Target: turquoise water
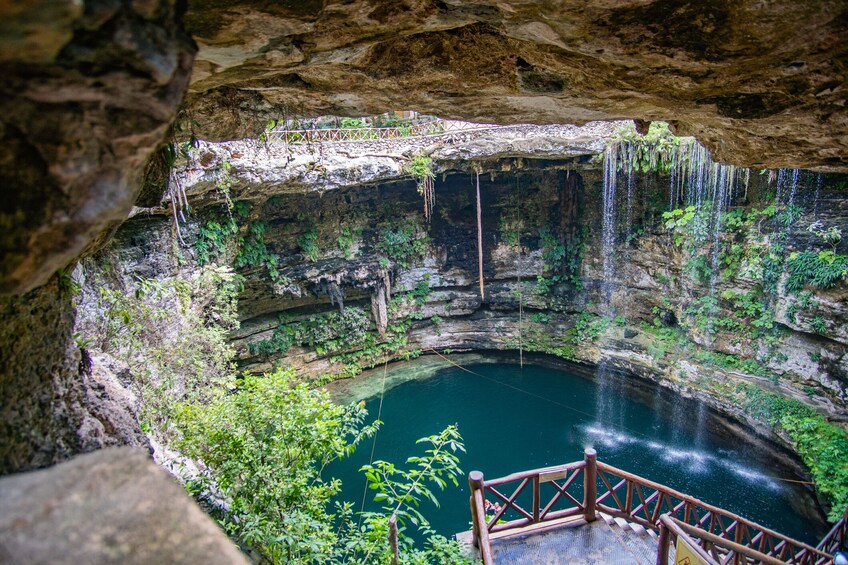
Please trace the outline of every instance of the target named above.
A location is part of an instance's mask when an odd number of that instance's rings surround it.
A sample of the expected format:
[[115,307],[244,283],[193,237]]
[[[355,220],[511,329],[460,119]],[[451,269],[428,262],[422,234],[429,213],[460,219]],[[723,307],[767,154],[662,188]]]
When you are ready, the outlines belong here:
[[[827,529],[808,489],[781,479],[798,479],[774,449],[743,434],[734,433],[726,422],[702,405],[636,379],[611,376],[601,382],[563,370],[528,364],[522,369],[512,363],[478,363],[464,366],[474,374],[449,365],[431,372],[431,376],[398,384],[385,393],[381,413],[383,426],[376,439],[374,458],[402,464],[409,456],[423,453],[414,441],[457,423],[468,451],[460,459],[464,473],[459,485],[438,494],[440,509],[424,501],[421,509],[438,533],[448,536],[469,528],[467,472],[478,469],[491,479],[514,472],[580,460],[586,447],[595,447],[599,460],[686,493],[804,541],[816,541]],[[360,507],[365,481],[358,469],[369,460],[372,447],[369,440],[349,459],[335,464],[328,472],[344,482],[342,497]],[[379,411],[379,396],[365,401],[372,420]],[[391,377],[403,380],[398,371],[411,370],[402,366],[388,369]],[[366,509],[376,509],[376,505],[366,503]]]

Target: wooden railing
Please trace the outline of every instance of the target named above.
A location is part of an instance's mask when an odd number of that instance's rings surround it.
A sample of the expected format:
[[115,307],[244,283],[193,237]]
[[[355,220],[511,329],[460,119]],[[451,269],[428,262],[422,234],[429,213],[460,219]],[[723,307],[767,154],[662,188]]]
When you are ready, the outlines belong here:
[[828,563],[832,557],[811,546],[793,539],[734,514],[659,484],[599,462],[597,475],[607,490],[598,496],[597,506],[599,510],[658,531],[659,517],[666,513],[686,524],[699,528],[707,534],[716,536],[750,548],[784,563],[803,565]]
[[440,135],[463,132],[477,131],[499,127],[483,124],[471,124],[437,119],[429,122],[392,127],[370,127],[298,130],[276,129],[269,132],[268,136],[271,141],[282,142],[288,144],[304,144],[350,142],[376,140],[385,140],[426,136]]
[[[823,565],[831,562],[832,555],[675,490],[597,461],[595,451],[587,448],[582,461],[560,466],[517,473],[499,479],[485,480],[481,472],[475,471],[470,474],[471,506],[474,526],[473,539],[486,563],[490,534],[517,533],[530,526],[568,517],[580,516],[588,522],[594,520],[597,512],[619,517],[660,533],[661,518],[665,515],[701,532],[698,538],[714,547],[714,539],[725,540],[717,547],[726,549],[727,543],[746,548],[775,562],[803,565]],[[731,563],[748,563],[761,561],[748,561],[735,551]],[[554,492],[547,499],[541,496],[541,486],[549,486]],[[522,496],[532,484],[532,497]],[[503,488],[510,484],[511,493]],[[486,510],[492,510],[491,518]]]
[[657,561],[657,565],[663,565],[667,564],[671,546],[676,544],[679,538],[684,539],[689,547],[702,559],[709,565],[717,565],[712,556],[701,548],[695,539],[689,536],[684,528],[674,519],[663,515],[660,519],[660,531],[658,544]]
[[833,527],[829,532],[820,542],[816,548],[824,553],[833,554],[837,551],[844,551],[848,550],[848,507],[846,507],[841,518]]

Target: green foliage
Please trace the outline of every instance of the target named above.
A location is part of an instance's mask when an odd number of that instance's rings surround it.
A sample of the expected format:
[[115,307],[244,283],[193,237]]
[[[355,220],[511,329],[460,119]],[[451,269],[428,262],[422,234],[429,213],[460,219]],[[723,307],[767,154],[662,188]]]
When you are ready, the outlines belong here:
[[342,129],[359,129],[368,127],[366,123],[362,119],[358,118],[354,118],[342,117],[340,124]]
[[693,219],[695,216],[696,206],[687,206],[689,207],[675,209],[670,211],[664,212],[662,216],[665,221],[665,226],[668,230],[675,231],[681,231],[685,229]]
[[382,229],[376,246],[379,253],[385,258],[393,261],[403,268],[410,268],[424,257],[429,239],[426,235],[419,235],[417,225],[408,221],[399,225]]
[[552,270],[557,268],[566,255],[566,251],[565,247],[558,239],[551,229],[546,226],[539,230],[539,236],[541,241],[542,257],[544,264],[544,269],[548,270]]
[[353,246],[359,237],[359,234],[354,234],[354,231],[350,227],[346,226],[342,228],[337,240],[338,248],[343,252],[345,259],[351,260],[354,256]]
[[710,280],[712,273],[712,266],[709,258],[703,254],[698,254],[691,257],[687,260],[686,267],[692,280],[701,283],[705,283]]
[[297,239],[298,245],[310,261],[316,261],[320,254],[320,250],[317,244],[318,234],[315,222],[301,214],[298,219],[302,222],[303,231]]
[[575,338],[575,342],[583,342],[595,340],[608,329],[612,319],[607,317],[594,315],[584,310],[577,318],[575,322],[574,329],[576,333]]
[[723,215],[721,221],[725,230],[731,232],[740,231],[745,225],[745,212],[741,209],[733,209]]
[[407,166],[408,172],[419,181],[419,192],[422,192],[421,184],[428,178],[434,181],[436,174],[431,170],[432,163],[432,159],[424,153],[415,155]]
[[[400,526],[410,523],[426,534],[434,533],[426,518],[418,509],[422,499],[427,499],[438,507],[439,503],[434,493],[434,487],[444,490],[448,481],[458,488],[458,478],[462,473],[457,452],[466,452],[456,425],[450,425],[439,434],[419,439],[416,444],[430,444],[423,457],[415,456],[406,459],[411,468],[407,470],[399,468],[393,463],[379,460],[362,467],[370,489],[376,491],[374,498],[375,502],[381,503],[381,507],[387,516],[396,515]],[[366,520],[380,519],[384,517],[371,513],[365,513]]]
[[177,420],[181,436],[178,446],[183,453],[202,462],[212,475],[200,475],[195,479],[227,498],[228,503],[222,523],[231,535],[254,548],[267,560],[273,562],[325,562],[327,556],[332,554],[338,541],[327,508],[330,500],[340,489],[339,480],[325,480],[321,472],[331,461],[350,455],[361,440],[375,433],[378,424],[363,426],[366,413],[362,405],[340,407],[331,402],[326,392],[311,390],[303,383],[297,384],[292,370],[280,370],[264,376],[244,375],[237,391],[210,405],[186,404],[181,407]]
[[698,351],[695,356],[697,360],[708,366],[715,366],[730,370],[737,371],[770,379],[775,382],[779,379],[778,375],[760,363],[752,359],[747,359],[734,355],[708,351]]
[[816,315],[810,322],[810,327],[814,332],[822,335],[826,334],[827,330],[828,329],[823,317],[820,315]]
[[814,234],[822,239],[824,243],[831,246],[834,254],[836,250],[836,247],[840,242],[842,238],[842,230],[835,226],[828,227],[827,229],[821,221],[816,221],[808,227],[808,231]]
[[292,321],[281,315],[280,322],[269,339],[249,344],[252,354],[285,354],[292,346],[304,346],[312,348],[320,355],[352,350],[366,345],[369,339],[369,329],[371,325],[370,315],[364,308],[349,306],[342,312],[336,311],[312,315],[297,321]]
[[264,266],[267,270],[268,274],[272,281],[280,283],[283,279],[277,269],[277,257],[271,254],[267,247],[264,238],[264,233],[268,231],[268,226],[265,222],[257,221],[249,224],[246,235],[239,239],[239,253],[234,262],[235,268],[242,268],[246,266]]
[[426,273],[423,278],[416,285],[408,295],[409,297],[413,299],[416,306],[420,307],[424,305],[431,292],[429,285],[430,275]]
[[649,172],[654,171],[667,172],[672,168],[677,150],[680,144],[685,143],[691,144],[695,141],[691,138],[682,138],[674,136],[670,131],[667,122],[652,122],[647,134],[643,136],[636,131],[634,124],[630,123],[620,128],[610,142],[616,143],[625,148],[633,156],[620,164],[626,171],[629,167],[634,171]]
[[736,328],[726,328],[749,333],[750,337],[757,338],[773,329],[775,324],[774,315],[768,299],[763,293],[756,290],[741,294],[728,290],[722,293],[721,297],[731,303],[736,324]]
[[582,290],[582,281],[580,273],[585,245],[586,227],[581,228],[572,244],[563,244],[548,226],[544,226],[539,231],[540,243],[542,251],[543,266],[544,270],[560,273],[544,280],[542,276],[537,282],[537,294],[542,295],[547,294],[553,285],[567,281],[577,290]]
[[549,294],[552,287],[561,282],[562,277],[559,275],[555,275],[551,277],[546,277],[542,275],[537,275],[536,284],[534,291],[538,296],[545,296]]
[[177,402],[190,400],[203,404],[231,385],[232,360],[235,353],[228,340],[228,331],[238,327],[236,306],[243,279],[226,267],[206,266],[190,279],[138,279],[131,288],[117,288],[104,284],[100,286],[98,310],[81,314],[79,340],[96,346],[127,364],[133,377],[132,388],[141,403],[140,417],[144,428],[164,439],[169,438],[172,413]]
[[693,300],[692,304],[684,310],[684,314],[689,318],[691,327],[697,328],[710,333],[714,333],[716,329],[716,318],[715,314],[719,305],[715,297],[707,295]]
[[842,281],[848,280],[848,256],[836,254],[832,251],[822,251],[817,253],[809,251],[793,252],[787,261],[788,269],[788,275],[785,285],[786,290],[790,292],[798,292],[808,285],[823,289],[832,288]]
[[736,399],[750,415],[772,427],[774,430],[786,432],[792,440],[805,464],[809,467],[817,488],[831,504],[830,520],[838,520],[848,503],[848,437],[844,428],[837,424],[831,423],[808,407],[795,400],[782,397],[762,390],[750,384],[739,384],[736,388]]
[[741,265],[746,257],[746,249],[744,244],[738,243],[731,243],[723,247],[723,250],[719,257],[719,261],[721,266],[721,277],[725,280],[734,278],[739,273]]
[[795,223],[804,213],[803,207],[793,205],[784,207],[780,210],[776,217],[777,222],[784,227],[788,227]]
[[235,221],[231,216],[221,223],[214,221],[207,222],[200,227],[198,237],[195,243],[195,250],[198,263],[202,266],[207,264],[218,258],[225,250],[229,241],[238,233],[238,227]]

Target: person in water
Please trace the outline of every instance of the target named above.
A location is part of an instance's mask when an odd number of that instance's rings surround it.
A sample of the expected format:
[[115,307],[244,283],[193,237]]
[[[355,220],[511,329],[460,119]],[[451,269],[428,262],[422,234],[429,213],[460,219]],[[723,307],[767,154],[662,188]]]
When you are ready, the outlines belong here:
[[485,508],[485,512],[487,513],[491,512],[495,514],[499,513],[502,509],[501,505],[497,502],[493,503],[486,499],[484,504]]

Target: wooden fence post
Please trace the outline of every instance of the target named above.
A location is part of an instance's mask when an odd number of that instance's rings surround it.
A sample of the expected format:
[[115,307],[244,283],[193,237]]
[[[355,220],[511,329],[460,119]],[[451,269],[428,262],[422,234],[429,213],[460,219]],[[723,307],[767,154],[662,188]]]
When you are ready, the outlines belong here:
[[660,529],[658,543],[657,558],[656,565],[668,565],[669,545],[669,530],[663,521],[660,521]]
[[473,541],[474,547],[479,548],[480,533],[479,528],[479,523],[477,518],[478,512],[476,501],[476,491],[483,489],[483,474],[479,471],[473,471],[469,473],[470,503],[472,515]]
[[537,472],[533,479],[533,522],[537,524],[540,520],[540,510],[541,505],[540,496],[540,476]]
[[488,526],[486,521],[484,495],[484,488],[485,486],[483,473],[479,471],[472,471],[469,475],[469,484],[471,491],[471,503],[473,530],[473,545],[479,549],[481,559],[484,565],[491,565],[493,561],[490,547]]
[[584,452],[584,460],[586,464],[584,468],[584,499],[583,503],[585,520],[590,523],[596,519],[597,483],[597,452],[592,448],[587,448]]

